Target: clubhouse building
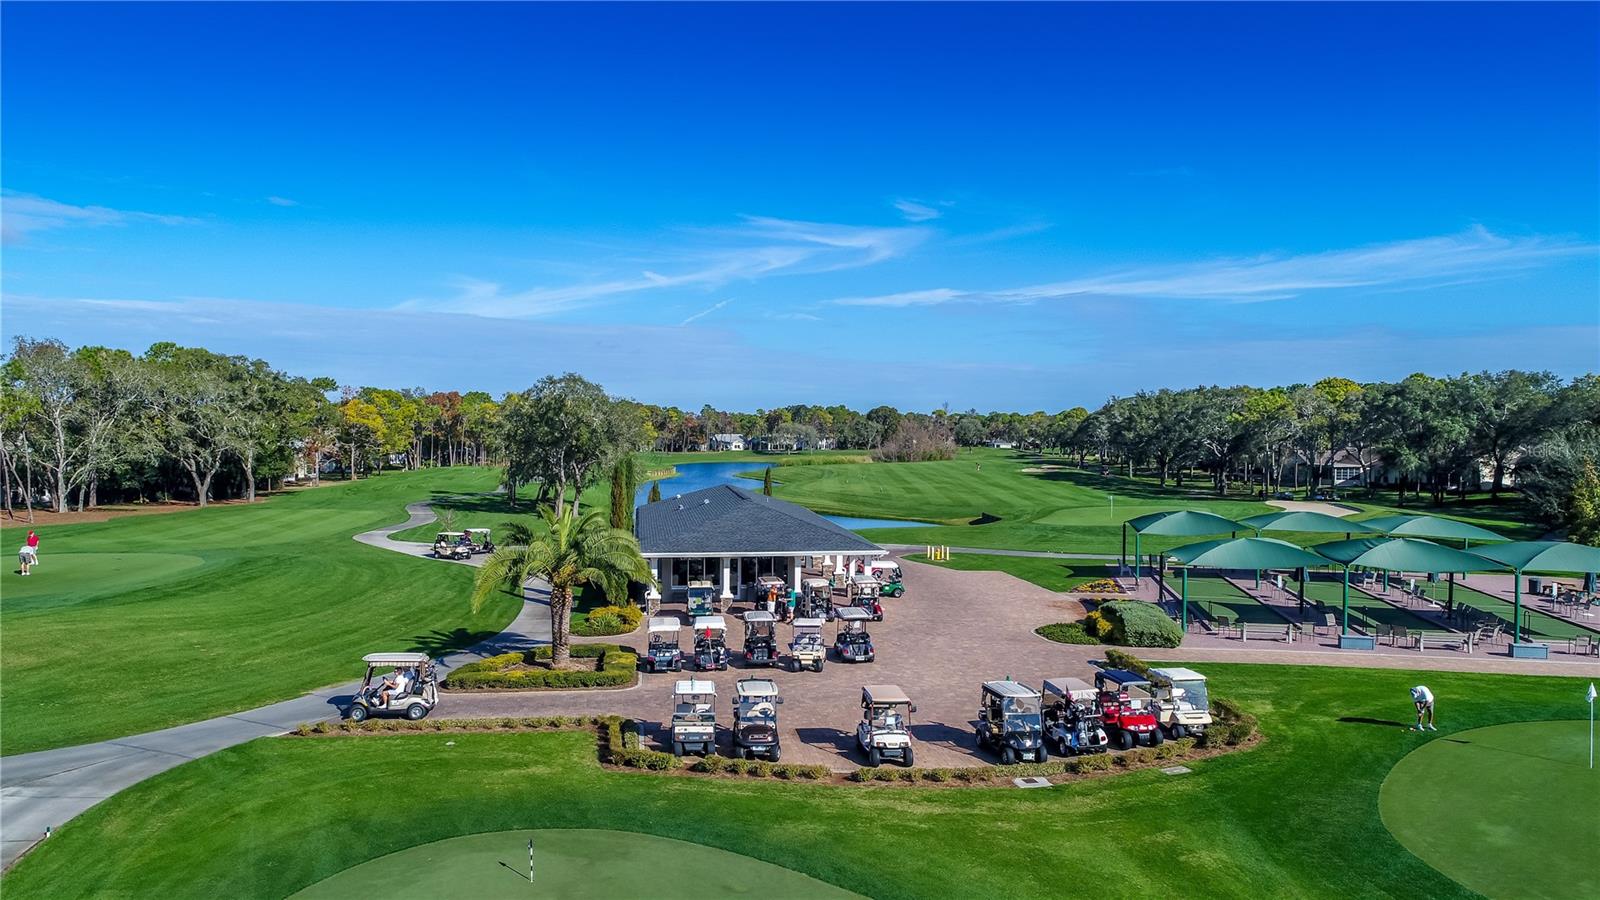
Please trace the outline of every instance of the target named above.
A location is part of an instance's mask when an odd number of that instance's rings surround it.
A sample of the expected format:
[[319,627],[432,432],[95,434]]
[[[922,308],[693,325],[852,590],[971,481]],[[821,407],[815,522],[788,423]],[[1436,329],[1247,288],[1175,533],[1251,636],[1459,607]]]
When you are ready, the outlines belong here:
[[726,601],[742,597],[759,576],[778,576],[792,589],[798,589],[804,570],[852,571],[857,561],[868,562],[887,553],[883,548],[801,506],[729,485],[720,485],[642,505],[635,510],[635,534],[662,592],[648,595],[653,601],[685,591],[690,581],[712,581]]

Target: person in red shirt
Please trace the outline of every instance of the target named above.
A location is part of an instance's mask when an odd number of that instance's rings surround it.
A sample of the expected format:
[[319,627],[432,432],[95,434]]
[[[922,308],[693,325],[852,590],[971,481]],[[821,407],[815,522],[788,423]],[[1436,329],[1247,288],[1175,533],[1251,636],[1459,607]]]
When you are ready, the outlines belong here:
[[38,565],[38,554],[39,538],[37,534],[34,530],[30,529],[26,539],[26,544],[31,551],[32,561],[32,565]]

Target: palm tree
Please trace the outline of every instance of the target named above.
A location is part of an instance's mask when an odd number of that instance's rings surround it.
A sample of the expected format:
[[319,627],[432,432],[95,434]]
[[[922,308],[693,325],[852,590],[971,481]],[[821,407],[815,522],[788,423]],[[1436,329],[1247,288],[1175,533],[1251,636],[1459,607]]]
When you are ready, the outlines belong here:
[[475,614],[493,591],[506,584],[519,593],[521,586],[530,578],[539,578],[551,584],[550,609],[552,628],[552,667],[561,668],[568,664],[570,652],[570,618],[575,587],[594,583],[612,597],[625,595],[629,582],[653,583],[648,564],[641,555],[637,539],[627,532],[610,527],[601,511],[595,510],[576,516],[565,507],[560,512],[544,509],[541,523],[505,522],[505,541],[490,556],[476,576],[471,606]]

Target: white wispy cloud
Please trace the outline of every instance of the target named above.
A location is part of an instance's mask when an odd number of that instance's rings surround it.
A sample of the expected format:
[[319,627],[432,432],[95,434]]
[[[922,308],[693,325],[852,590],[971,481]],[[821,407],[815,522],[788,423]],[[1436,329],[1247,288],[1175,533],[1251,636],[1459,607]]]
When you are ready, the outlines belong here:
[[286,207],[294,207],[300,205],[299,201],[276,195],[271,195],[265,198],[267,203],[275,206]]
[[907,221],[914,222],[921,222],[939,218],[943,213],[939,210],[916,201],[905,199],[898,199],[893,202],[893,206],[898,210]]
[[1541,236],[1503,237],[1478,226],[1460,234],[1414,239],[1317,253],[1218,259],[1185,264],[1145,267],[1028,286],[984,289],[932,288],[882,295],[839,298],[831,302],[842,305],[892,307],[928,306],[952,303],[1028,303],[1086,296],[1250,302],[1281,300],[1319,291],[1354,288],[1383,289],[1419,288],[1477,281],[1540,266],[1562,259],[1597,254],[1597,245],[1567,239]]
[[822,321],[822,317],[810,313],[795,311],[773,313],[768,317],[779,320],[792,321],[815,322]]
[[492,317],[527,318],[546,316],[643,292],[679,288],[715,289],[737,281],[752,281],[774,275],[812,274],[869,266],[906,253],[928,237],[927,230],[910,226],[872,227],[748,216],[737,226],[688,232],[675,250],[655,250],[633,271],[602,267],[594,278],[563,285],[510,288],[499,282],[462,275],[453,282],[457,293],[444,299],[413,299],[398,305],[398,309],[443,308]]
[[732,297],[718,302],[687,317],[679,323],[680,327],[688,325],[704,317],[725,307],[732,302]]
[[73,227],[91,227],[146,222],[170,225],[196,224],[199,220],[188,217],[117,209],[94,205],[82,206],[70,204],[30,194],[5,191],[0,196],[0,237],[7,243],[18,242],[34,232]]

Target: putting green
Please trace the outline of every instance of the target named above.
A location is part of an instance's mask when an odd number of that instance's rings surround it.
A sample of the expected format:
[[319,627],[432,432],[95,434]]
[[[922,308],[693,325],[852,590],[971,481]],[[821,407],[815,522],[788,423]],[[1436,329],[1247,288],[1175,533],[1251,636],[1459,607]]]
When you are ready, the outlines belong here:
[[[461,896],[488,898],[586,898],[649,897],[656,900],[734,896],[777,898],[843,898],[860,896],[792,870],[720,849],[651,835],[605,830],[563,829],[495,832],[462,836],[425,844],[364,862],[308,887],[292,896],[306,900],[363,896],[391,898]],[[527,842],[532,837],[535,848],[534,884],[527,881]]]
[[1516,898],[1600,896],[1600,874],[1592,850],[1600,844],[1600,769],[1588,769],[1588,723],[1582,720],[1507,724],[1475,729],[1433,739],[1399,760],[1380,787],[1379,809],[1384,825],[1412,853],[1464,886],[1492,898]]

